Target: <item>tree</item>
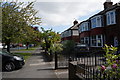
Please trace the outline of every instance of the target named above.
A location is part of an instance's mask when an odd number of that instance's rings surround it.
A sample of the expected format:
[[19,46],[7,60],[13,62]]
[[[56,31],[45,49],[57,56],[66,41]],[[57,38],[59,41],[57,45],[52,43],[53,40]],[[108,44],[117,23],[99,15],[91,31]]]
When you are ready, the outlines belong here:
[[10,43],[12,42],[16,42],[20,41],[19,42],[24,40],[24,38],[26,34],[27,38],[29,38],[31,37],[27,34],[29,33],[30,35],[32,31],[30,30],[30,26],[37,24],[40,24],[41,23],[40,18],[39,18],[35,16],[37,12],[33,7],[34,6],[34,2],[29,2],[26,4],[23,2],[18,2],[20,3],[14,2],[3,2],[0,7],[2,7],[2,40],[8,47],[7,46],[7,51],[10,51]]
[[59,44],[60,40],[60,36],[59,33],[57,33],[53,31],[51,30],[53,29],[48,30],[44,30],[44,28],[40,28],[42,29],[42,34],[43,44],[42,44],[45,49],[46,53],[47,57],[48,56],[50,62],[53,58],[53,54],[55,54],[55,70],[57,67],[57,52],[58,54],[61,50],[62,52],[62,46],[63,45]]
[[60,37],[59,33],[57,33],[53,31],[51,30],[53,29],[48,30],[44,30],[44,28],[41,28],[43,33],[42,34],[43,44],[44,42],[43,46],[44,45],[46,51],[49,51],[51,54],[51,49],[50,48],[52,45],[53,44],[60,41]]
[[26,48],[27,50],[29,46],[27,45],[32,44],[40,44],[41,33],[40,32],[33,29],[33,27],[26,27],[28,28],[24,31],[26,31],[24,35],[22,36],[23,40],[21,42],[25,44],[26,44]]
[[56,43],[52,45],[51,44],[50,51],[51,49],[53,54],[54,52],[55,56],[55,69],[59,68],[58,67],[58,54],[60,54],[63,50],[63,45],[60,43]]

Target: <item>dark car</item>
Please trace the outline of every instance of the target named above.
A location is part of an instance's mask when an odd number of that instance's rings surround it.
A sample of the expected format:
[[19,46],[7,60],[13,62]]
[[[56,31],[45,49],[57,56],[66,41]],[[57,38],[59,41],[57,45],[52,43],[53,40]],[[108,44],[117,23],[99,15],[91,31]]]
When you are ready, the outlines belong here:
[[25,63],[25,61],[22,56],[16,55],[13,54],[6,51],[0,51],[0,55],[2,58],[2,69],[6,71],[11,71],[22,67]]
[[89,51],[89,48],[87,44],[77,44],[75,47],[76,50],[79,51],[83,51],[86,52],[84,51]]

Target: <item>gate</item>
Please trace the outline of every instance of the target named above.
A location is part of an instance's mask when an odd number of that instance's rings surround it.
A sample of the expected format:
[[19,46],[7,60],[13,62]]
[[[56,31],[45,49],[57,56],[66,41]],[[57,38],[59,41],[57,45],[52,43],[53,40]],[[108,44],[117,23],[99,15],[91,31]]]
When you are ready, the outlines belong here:
[[68,68],[68,58],[69,60],[68,56],[62,54],[58,54],[57,56],[58,60],[57,65],[58,63],[58,68]]

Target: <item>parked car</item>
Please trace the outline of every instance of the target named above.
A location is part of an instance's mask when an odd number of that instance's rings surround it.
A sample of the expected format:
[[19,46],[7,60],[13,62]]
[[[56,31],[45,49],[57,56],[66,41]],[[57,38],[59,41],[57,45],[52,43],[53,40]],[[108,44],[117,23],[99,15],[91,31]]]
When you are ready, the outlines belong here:
[[76,49],[79,51],[89,51],[89,48],[87,44],[78,44],[75,46],[75,50]]
[[25,61],[23,57],[19,55],[15,55],[6,51],[0,51],[0,57],[2,57],[2,70],[8,71],[12,71],[16,69],[22,68],[22,67],[25,63]]
[[0,49],[4,48],[3,47],[1,42],[0,45]]

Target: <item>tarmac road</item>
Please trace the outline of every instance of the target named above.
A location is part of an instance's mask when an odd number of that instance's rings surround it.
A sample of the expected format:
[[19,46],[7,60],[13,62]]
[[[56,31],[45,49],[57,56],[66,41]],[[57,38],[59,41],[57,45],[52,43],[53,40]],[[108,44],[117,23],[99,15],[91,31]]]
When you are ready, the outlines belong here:
[[18,79],[23,78],[39,78],[39,80],[42,80],[42,78],[48,78],[48,79],[49,80],[49,78],[55,78],[57,79],[57,77],[54,71],[53,65],[52,67],[50,63],[51,62],[46,62],[45,58],[43,56],[42,50],[39,49],[41,48],[38,48],[34,51],[32,52],[34,52],[32,56],[28,59],[27,59],[25,63],[26,63],[23,67],[22,69],[21,67],[21,69],[10,72],[2,72],[2,76],[3,80],[5,78],[20,78]]

